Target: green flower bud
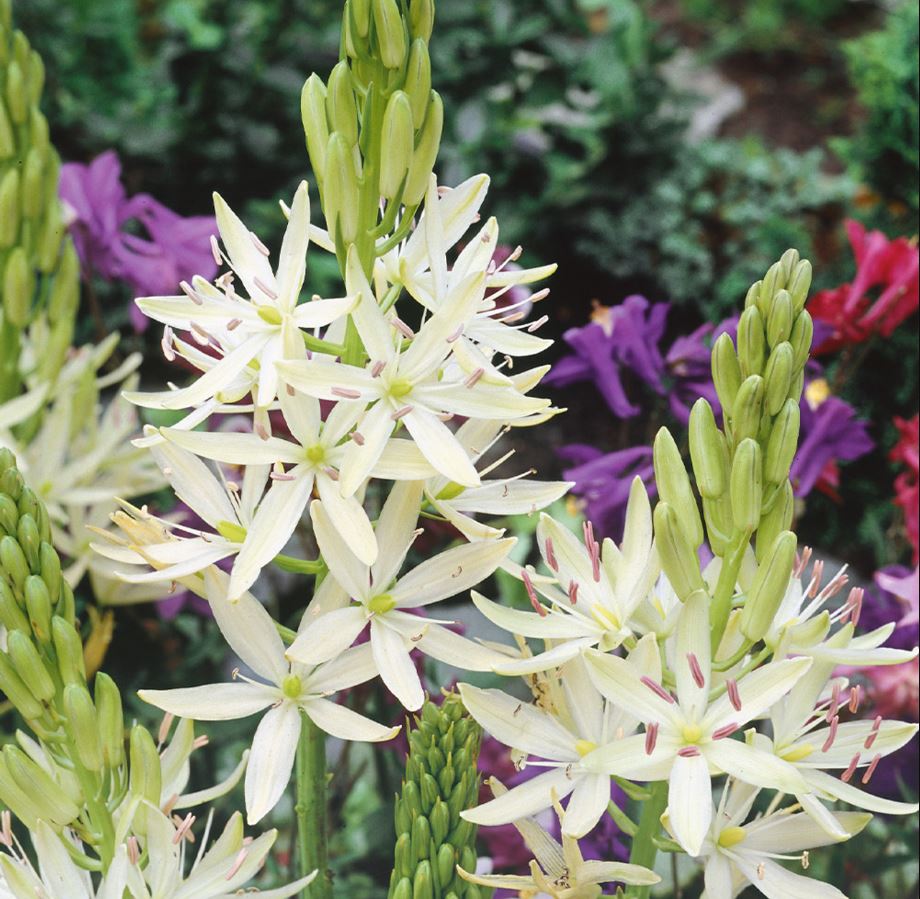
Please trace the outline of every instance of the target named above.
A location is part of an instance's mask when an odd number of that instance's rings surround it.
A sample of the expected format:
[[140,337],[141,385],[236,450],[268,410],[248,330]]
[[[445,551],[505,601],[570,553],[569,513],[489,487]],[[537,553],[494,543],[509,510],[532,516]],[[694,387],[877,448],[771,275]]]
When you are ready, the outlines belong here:
[[793,521],[795,500],[791,483],[787,479],[780,489],[779,494],[766,512],[762,516],[757,532],[756,538],[755,557],[757,562],[761,562],[779,534],[783,531],[789,530]]
[[67,717],[67,730],[74,742],[80,761],[84,767],[93,772],[101,772],[104,763],[99,730],[99,722],[96,709],[88,690],[82,684],[72,683],[65,688],[63,697],[65,713]]
[[397,882],[394,887],[392,885],[389,893],[389,899],[413,899],[412,882],[407,875]]
[[400,69],[405,64],[407,47],[405,26],[395,0],[372,0],[373,15],[381,60],[387,69]]
[[24,593],[26,609],[35,638],[43,644],[50,645],[52,641],[52,606],[48,589],[41,577],[37,575],[30,575],[25,582]]
[[74,245],[69,240],[64,247],[49,295],[48,306],[49,319],[52,323],[56,323],[65,318],[71,319],[77,307],[79,299],[78,281],[79,277],[79,260]]
[[[10,467],[3,470],[2,474],[0,474],[0,492],[10,497],[13,501],[17,502],[22,492],[24,485],[22,477],[17,468]],[[12,464],[15,466],[15,459]]]
[[431,840],[431,830],[428,818],[423,815],[415,819],[412,826],[411,837],[412,850],[415,862],[419,862],[428,858]]
[[781,484],[787,479],[797,449],[800,425],[800,406],[794,399],[787,399],[774,422],[767,445],[764,473],[767,482],[773,484]]
[[427,815],[430,811],[439,795],[439,786],[435,778],[429,772],[422,772],[420,779],[420,794],[423,814]]
[[55,696],[55,685],[43,661],[30,637],[18,629],[8,634],[8,651],[10,659],[17,673],[26,687],[39,702],[47,703]]
[[[8,447],[0,446],[0,476],[1,476],[11,469],[15,469],[16,463],[16,459],[14,454]],[[0,479],[0,491],[2,491],[2,479]]]
[[757,307],[750,307],[743,312],[739,320],[737,335],[738,356],[742,375],[748,377],[754,374],[761,374],[765,360],[765,339],[763,321],[761,314]]
[[666,502],[659,502],[654,509],[654,523],[655,539],[663,569],[679,599],[683,602],[697,589],[705,589],[700,569],[695,547],[686,535],[681,522],[672,507]]
[[44,168],[43,155],[40,150],[33,146],[28,151],[23,169],[22,190],[22,211],[25,218],[37,219],[42,212],[44,207],[43,198],[43,176]]
[[39,548],[41,543],[38,527],[35,520],[31,514],[26,513],[20,516],[17,531],[17,538],[30,570],[33,574],[40,572]]
[[125,740],[123,707],[120,692],[113,679],[103,672],[98,672],[95,677],[94,689],[96,710],[98,721],[102,755],[106,765],[111,769],[119,767],[124,762],[124,744]]
[[13,127],[8,114],[5,103],[0,100],[0,161],[5,161],[16,154],[16,145]]
[[334,67],[329,77],[326,98],[326,114],[331,128],[340,134],[351,147],[358,142],[358,118],[351,72],[347,61],[343,60]]
[[768,361],[764,377],[764,395],[766,411],[772,416],[777,414],[786,400],[791,386],[794,373],[794,355],[791,345],[787,342],[780,342],[773,350]]
[[0,182],[0,249],[6,249],[14,245],[19,234],[20,218],[20,180],[18,168],[11,168],[5,174]]
[[0,653],[0,693],[4,694],[22,716],[28,720],[38,719],[44,714],[44,709],[16,671],[7,655]]
[[[29,140],[32,147],[38,150],[43,159],[47,159],[46,154],[50,147],[50,132],[47,119],[44,115],[37,107],[33,106],[30,111],[29,136]],[[37,55],[33,58],[41,65],[41,59]]]
[[326,149],[329,139],[329,128],[326,113],[326,104],[327,90],[321,79],[314,73],[305,82],[301,95],[301,112],[306,141],[306,145],[312,168],[317,179],[322,183],[326,171],[325,159]]
[[404,89],[409,98],[413,122],[420,122],[424,120],[430,97],[431,85],[431,63],[427,44],[424,40],[416,38],[411,45],[404,84]]
[[751,533],[757,528],[761,516],[762,496],[762,453],[759,445],[754,439],[746,438],[737,447],[732,461],[730,490],[733,521],[735,527],[738,531]]
[[429,41],[432,33],[435,13],[433,0],[410,0],[409,15],[410,29],[413,39],[420,39],[424,41]]
[[802,369],[793,377],[788,394],[788,398],[792,399],[798,403],[801,399],[804,387],[804,369]]
[[[159,755],[153,738],[147,730],[140,725],[134,725],[131,730],[129,740],[129,757],[130,761],[129,790],[132,795],[158,806],[162,787],[162,773]],[[134,826],[137,833],[144,834],[147,826],[145,809],[141,808],[135,819]]]
[[764,393],[764,379],[758,375],[751,375],[742,383],[736,398],[732,422],[732,435],[736,444],[749,437],[756,437],[758,432],[763,411]]
[[30,573],[26,558],[16,538],[8,535],[0,538],[0,569],[18,590],[22,590]]
[[9,536],[13,537],[17,534],[18,526],[18,509],[16,504],[8,495],[0,493],[0,531],[4,532],[1,536]]
[[61,256],[63,247],[70,245],[70,241],[64,241],[66,231],[59,206],[55,203],[52,207],[45,209],[45,216],[40,228],[36,251],[36,260],[37,268],[44,274],[54,274]]
[[437,158],[443,127],[443,104],[438,93],[432,89],[428,107],[409,170],[406,186],[403,195],[403,202],[407,205],[414,206],[421,202],[427,190],[430,176]]
[[711,358],[711,366],[714,383],[720,403],[726,416],[732,416],[734,402],[742,381],[740,368],[734,345],[731,338],[727,333],[723,333],[714,343]]
[[54,648],[58,666],[58,671],[64,684],[79,683],[85,683],[86,675],[82,641],[73,624],[60,615],[54,615],[51,628]]
[[[29,829],[34,830],[39,819],[39,810],[33,802],[29,791],[20,789],[13,779],[4,757],[0,752],[0,803],[8,808],[14,817]],[[13,887],[14,881],[7,876],[8,886]],[[31,893],[34,886],[30,883],[25,885]],[[10,858],[4,854],[0,856],[0,862]],[[15,895],[29,895],[29,892],[24,891]],[[22,870],[17,863],[16,870]]]
[[762,639],[771,627],[775,615],[784,597],[790,581],[797,545],[796,535],[789,531],[783,531],[776,538],[758,568],[748,593],[742,612],[740,624],[741,631],[748,639],[756,642]]
[[790,278],[788,288],[793,304],[793,310],[796,316],[803,311],[812,279],[812,266],[808,260],[801,260],[796,266]]
[[696,549],[701,545],[703,538],[702,524],[698,507],[681,454],[672,436],[667,428],[661,428],[656,435],[653,447],[653,459],[656,482],[659,495],[663,501],[671,506],[679,519],[683,534]]
[[27,618],[6,581],[0,578],[0,624],[9,631],[19,630],[27,635],[31,635],[31,628]]
[[722,557],[728,551],[733,530],[733,525],[730,499],[726,494],[718,499],[703,499],[703,513],[711,550],[717,556]]
[[439,883],[449,883],[454,874],[456,862],[456,853],[452,846],[448,844],[443,844],[438,850],[435,862]]
[[391,95],[386,108],[383,121],[382,145],[385,149],[381,155],[380,168],[380,195],[392,201],[398,197],[409,169],[413,154],[414,144],[413,118],[409,98],[404,91],[396,91]]
[[353,243],[357,237],[358,221],[359,194],[353,149],[340,134],[334,133],[330,136],[326,151],[326,165],[324,177],[324,188],[323,205],[330,231],[338,243],[339,238],[347,245]]
[[762,281],[757,281],[748,289],[743,306],[744,310],[758,304],[762,282]]
[[803,369],[810,355],[813,338],[813,322],[809,313],[803,309],[796,317],[790,337],[790,343],[793,349],[793,362],[795,371]]
[[349,4],[351,15],[351,20],[358,35],[362,38],[367,38],[370,29],[371,13],[371,7],[370,0],[349,0]]
[[7,257],[3,275],[3,309],[5,316],[11,324],[20,329],[25,328],[29,323],[32,294],[32,275],[24,247],[16,245]]
[[689,443],[692,462],[698,490],[703,498],[717,499],[724,493],[728,486],[729,458],[726,442],[724,436],[717,426],[711,406],[705,398],[699,398],[692,408],[689,421]]
[[413,899],[435,899],[433,876],[431,864],[427,859],[417,866],[413,882]]
[[791,333],[794,318],[792,301],[789,293],[785,290],[780,290],[775,296],[767,318],[767,339],[769,347],[773,347],[782,342],[788,340]]
[[74,801],[57,785],[49,774],[18,747],[9,744],[4,747],[2,754],[11,778],[18,788],[27,794],[34,805],[38,817],[49,822],[54,827],[63,827],[77,818],[81,810]]
[[780,276],[781,286],[788,287],[789,282],[796,267],[799,263],[800,257],[798,250],[791,248],[785,251],[780,260],[781,271]]
[[450,812],[446,803],[439,797],[436,801],[432,809],[429,820],[431,828],[431,836],[436,844],[442,843],[446,838],[450,830],[451,818]]
[[783,277],[783,266],[781,260],[771,266],[761,283],[757,304],[758,310],[763,318],[767,317],[773,303],[776,292],[785,286],[785,281]]
[[40,575],[48,591],[50,600],[53,605],[57,604],[61,591],[61,587],[63,579],[59,556],[51,544],[46,541],[42,541],[39,551],[39,557]]
[[14,60],[7,65],[5,97],[11,120],[16,125],[23,124],[27,119],[29,108],[29,98],[26,88],[25,78],[20,63]]
[[395,845],[394,856],[394,874],[401,878],[410,878],[414,872],[416,863],[412,843],[411,832],[404,832],[399,834]]

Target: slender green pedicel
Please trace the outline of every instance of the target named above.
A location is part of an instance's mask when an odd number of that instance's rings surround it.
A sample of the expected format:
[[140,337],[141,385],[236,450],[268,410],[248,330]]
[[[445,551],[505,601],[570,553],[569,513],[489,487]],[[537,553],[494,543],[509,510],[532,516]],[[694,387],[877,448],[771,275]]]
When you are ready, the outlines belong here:
[[466,713],[458,695],[448,693],[440,707],[427,700],[415,727],[408,732],[410,746],[402,790],[396,801],[395,814],[396,834],[395,861],[388,895],[389,899],[479,899],[489,891],[463,880],[456,873],[457,865],[474,871],[476,862],[475,840],[476,826],[460,818],[460,811],[477,804],[480,779],[477,769],[481,729]]

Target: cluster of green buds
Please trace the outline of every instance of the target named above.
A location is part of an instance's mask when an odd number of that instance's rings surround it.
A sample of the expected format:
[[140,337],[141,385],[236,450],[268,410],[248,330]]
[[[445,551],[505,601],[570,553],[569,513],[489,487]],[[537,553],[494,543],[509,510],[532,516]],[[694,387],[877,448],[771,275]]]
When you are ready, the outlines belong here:
[[712,346],[712,373],[723,416],[721,429],[710,404],[701,397],[693,407],[689,425],[690,454],[697,489],[702,499],[702,517],[678,448],[667,429],[660,430],[654,445],[655,472],[661,500],[655,510],[656,540],[664,570],[681,601],[705,587],[696,554],[706,534],[713,553],[723,561],[712,607],[713,643],[717,645],[725,629],[737,580],[753,538],[756,565],[745,576],[746,598],[740,626],[745,637],[754,643],[765,635],[783,597],[796,554],[796,537],[789,529],[793,521],[794,501],[789,475],[798,442],[804,371],[812,344],[813,324],[805,305],[812,276],[811,264],[790,248],[748,292],[735,343],[726,332]]
[[18,395],[21,389],[20,352],[22,332],[29,328],[38,328],[43,351],[35,361],[39,379],[52,382],[64,361],[72,338],[79,291],[79,262],[74,248],[66,233],[61,204],[58,198],[59,159],[49,140],[49,126],[39,107],[44,83],[44,64],[21,31],[12,29],[10,0],[0,0],[0,302],[0,403]]
[[161,759],[152,735],[141,726],[133,726],[126,742],[121,696],[112,678],[98,672],[91,691],[87,682],[82,642],[77,626],[73,593],[62,576],[60,560],[51,543],[47,510],[23,480],[11,451],[0,447],[0,637],[0,690],[33,732],[20,731],[0,752],[0,802],[31,831],[43,821],[59,833],[67,826],[93,854],[82,859],[89,870],[106,870],[115,847],[115,811],[126,801],[160,803]]
[[410,746],[402,790],[396,801],[395,820],[397,836],[394,867],[387,899],[478,899],[491,891],[462,880],[456,872],[457,866],[474,871],[477,859],[475,848],[476,826],[460,818],[460,812],[477,804],[480,781],[477,766],[481,735],[481,729],[466,712],[458,694],[447,694],[440,706],[427,700],[408,737]]
[[314,73],[303,86],[301,106],[308,153],[320,191],[323,210],[343,273],[348,245],[355,245],[365,273],[369,275],[375,258],[395,246],[406,234],[426,191],[439,148],[443,123],[443,107],[440,97],[431,87],[431,67],[428,48],[434,17],[434,0],[346,0],[344,11],[340,60],[325,83]]

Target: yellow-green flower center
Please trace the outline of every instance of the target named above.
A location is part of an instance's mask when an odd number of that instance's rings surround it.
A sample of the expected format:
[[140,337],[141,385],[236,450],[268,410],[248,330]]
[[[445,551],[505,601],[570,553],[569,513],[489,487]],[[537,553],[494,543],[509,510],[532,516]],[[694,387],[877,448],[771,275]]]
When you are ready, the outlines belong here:
[[303,686],[300,677],[294,674],[289,674],[283,680],[281,686],[282,692],[285,697],[292,700],[298,699],[302,692]]
[[796,762],[804,759],[811,755],[814,751],[814,745],[806,743],[805,744],[795,745],[788,748],[779,753],[780,757],[789,762]]
[[597,743],[584,739],[580,739],[575,743],[575,748],[581,758],[597,749]]
[[723,829],[720,834],[718,840],[718,845],[723,848],[730,848],[740,843],[745,839],[746,835],[744,828],[736,826]]
[[681,730],[681,736],[686,744],[695,744],[699,741],[703,734],[702,728],[697,724],[684,724]]
[[216,529],[218,534],[228,541],[236,543],[241,543],[245,541],[247,530],[237,523],[224,520],[217,522]]
[[314,445],[306,449],[306,457],[312,464],[317,465],[321,464],[324,460],[325,456],[325,448],[321,445]]
[[260,318],[268,324],[277,326],[281,324],[282,318],[280,311],[276,308],[272,306],[259,306],[257,311]]
[[389,611],[395,607],[396,602],[390,594],[383,593],[373,597],[367,604],[368,610],[375,614],[383,614]]
[[398,400],[408,395],[412,390],[413,386],[412,382],[405,378],[397,378],[390,382],[388,389],[391,397]]

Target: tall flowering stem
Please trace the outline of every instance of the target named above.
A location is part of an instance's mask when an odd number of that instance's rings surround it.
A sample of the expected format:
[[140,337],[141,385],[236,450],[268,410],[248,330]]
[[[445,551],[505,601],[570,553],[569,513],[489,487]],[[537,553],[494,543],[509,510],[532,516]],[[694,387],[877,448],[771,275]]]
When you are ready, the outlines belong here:
[[298,830],[298,851],[301,875],[308,875],[315,870],[319,872],[313,882],[304,888],[304,896],[308,899],[331,899],[332,887],[328,869],[328,838],[325,734],[304,714],[297,751],[296,770],[296,785],[297,795],[295,808]]

